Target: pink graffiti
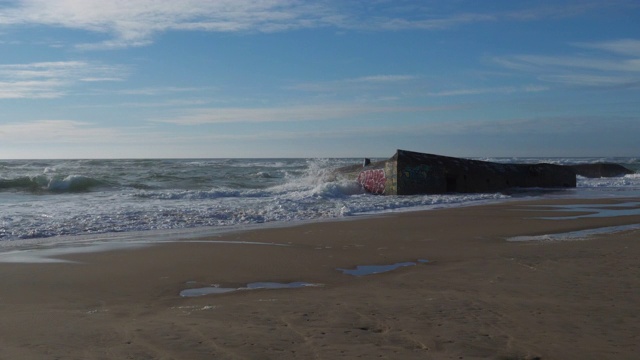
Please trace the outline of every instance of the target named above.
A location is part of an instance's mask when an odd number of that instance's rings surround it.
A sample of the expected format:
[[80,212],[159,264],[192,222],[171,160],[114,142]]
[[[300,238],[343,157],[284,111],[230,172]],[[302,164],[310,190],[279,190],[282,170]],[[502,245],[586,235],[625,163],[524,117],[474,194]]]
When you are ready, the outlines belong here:
[[367,191],[374,194],[384,194],[386,181],[385,173],[383,169],[376,169],[372,170],[366,170],[361,172],[358,176],[357,180],[364,188]]

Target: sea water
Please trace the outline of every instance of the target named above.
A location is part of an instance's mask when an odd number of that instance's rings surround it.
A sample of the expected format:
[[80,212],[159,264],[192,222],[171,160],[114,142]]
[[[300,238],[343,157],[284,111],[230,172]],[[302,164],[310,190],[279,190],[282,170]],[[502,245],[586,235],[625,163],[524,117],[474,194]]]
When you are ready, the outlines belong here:
[[361,163],[363,159],[157,159],[135,160],[0,160],[0,247],[12,247],[19,244],[74,241],[80,238],[104,241],[139,238],[151,233],[156,240],[174,236],[185,237],[210,234],[227,229],[291,224],[298,222],[348,218],[360,215],[466,205],[483,202],[503,201],[517,197],[625,197],[640,196],[640,160],[632,158],[573,158],[559,159],[540,158],[514,159],[494,158],[481,160],[526,163],[549,162],[559,164],[606,161],[619,163],[634,170],[636,174],[613,178],[589,179],[578,177],[578,188],[562,190],[531,190],[502,193],[395,196],[380,196],[368,194],[354,181],[336,176],[332,170],[337,167]]

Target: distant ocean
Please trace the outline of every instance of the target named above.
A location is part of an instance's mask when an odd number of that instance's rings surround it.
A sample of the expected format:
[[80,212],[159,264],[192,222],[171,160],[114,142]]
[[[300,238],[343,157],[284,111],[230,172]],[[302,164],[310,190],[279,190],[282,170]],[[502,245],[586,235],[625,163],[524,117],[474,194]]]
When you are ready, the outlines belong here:
[[24,244],[135,237],[159,238],[207,235],[225,230],[270,225],[286,225],[298,222],[348,218],[360,215],[469,205],[475,203],[504,201],[518,197],[556,197],[560,198],[587,197],[591,198],[640,196],[640,158],[486,158],[481,160],[526,163],[548,162],[557,164],[590,163],[602,161],[619,163],[633,170],[636,174],[613,178],[594,179],[578,178],[578,188],[552,191],[526,190],[508,193],[428,195],[416,196],[378,196],[365,193],[356,182],[333,177],[331,170],[337,167],[361,163],[362,159],[231,159],[107,160],[0,160],[0,248]]

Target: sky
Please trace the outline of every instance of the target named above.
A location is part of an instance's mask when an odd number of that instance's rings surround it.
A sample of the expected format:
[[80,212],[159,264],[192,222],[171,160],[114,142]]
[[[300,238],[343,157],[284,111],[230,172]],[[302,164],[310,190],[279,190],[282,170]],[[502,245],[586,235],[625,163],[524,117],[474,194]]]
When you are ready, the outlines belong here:
[[0,0],[0,159],[113,158],[389,157],[399,149],[462,157],[527,156],[640,156],[640,0],[319,0]]

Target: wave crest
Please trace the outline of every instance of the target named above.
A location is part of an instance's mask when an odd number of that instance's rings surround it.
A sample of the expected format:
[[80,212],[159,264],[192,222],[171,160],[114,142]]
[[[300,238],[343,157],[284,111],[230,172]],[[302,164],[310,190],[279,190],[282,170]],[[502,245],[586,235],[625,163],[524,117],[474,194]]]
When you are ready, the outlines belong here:
[[35,193],[46,192],[58,193],[77,192],[83,192],[88,191],[93,188],[104,184],[101,181],[88,176],[78,175],[70,175],[66,176],[42,174],[35,176],[22,176],[10,179],[0,179],[0,191],[23,191]]

